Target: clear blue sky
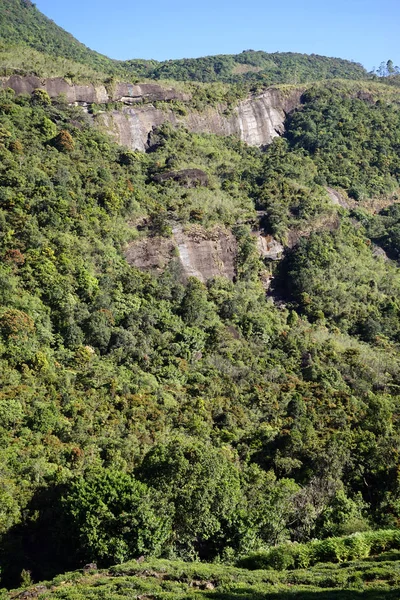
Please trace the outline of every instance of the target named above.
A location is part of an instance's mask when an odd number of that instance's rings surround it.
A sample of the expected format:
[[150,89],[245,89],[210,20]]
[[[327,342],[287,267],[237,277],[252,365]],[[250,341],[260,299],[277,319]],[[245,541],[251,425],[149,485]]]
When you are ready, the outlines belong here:
[[245,49],[313,53],[350,59],[361,63],[369,70],[390,58],[396,65],[400,65],[400,0],[240,0],[149,0],[34,0],[41,11],[92,49],[117,59],[140,58],[163,60],[177,58],[237,53]]

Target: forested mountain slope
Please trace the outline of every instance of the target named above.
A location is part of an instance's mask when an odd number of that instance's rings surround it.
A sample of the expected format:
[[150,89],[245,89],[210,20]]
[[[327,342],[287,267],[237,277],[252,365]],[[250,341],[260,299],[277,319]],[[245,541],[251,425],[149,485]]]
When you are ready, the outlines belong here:
[[[116,144],[92,116],[107,111],[107,105],[72,106],[61,96],[52,98],[41,88],[19,96],[9,89],[0,91],[0,541],[1,586],[25,585],[95,561],[104,571],[105,598],[149,591],[193,596],[184,586],[197,579],[174,572],[182,566],[162,566],[165,578],[143,570],[140,563],[106,571],[112,565],[144,556],[158,569],[155,558],[210,561],[278,568],[308,567],[318,560],[358,561],[357,566],[326,567],[325,579],[320,570],[259,576],[231,570],[222,583],[220,570],[212,577],[227,589],[192,592],[231,600],[248,586],[248,597],[261,598],[277,583],[285,596],[291,584],[313,587],[297,590],[338,599],[341,585],[360,589],[373,583],[370,598],[390,597],[389,586],[398,586],[398,527],[400,516],[399,454],[400,450],[400,268],[400,104],[397,89],[367,82],[327,81],[305,87],[297,104],[288,111],[280,134],[266,147],[250,147],[235,137],[192,132],[169,121],[152,130],[145,153]],[[19,21],[37,43],[36,25],[43,23],[41,52],[62,34],[28,4],[11,1],[0,6],[30,12],[32,21]],[[57,597],[96,597],[95,579],[67,575],[84,587],[63,589],[59,578],[40,592]],[[190,249],[200,248],[216,268],[214,273],[199,260],[197,276],[191,276]],[[100,68],[91,52],[72,44],[70,57]],[[382,568],[368,567],[369,554],[382,555]],[[187,110],[180,99],[170,110]],[[211,566],[201,566],[207,583]],[[225,98],[227,112],[236,107]],[[118,571],[124,580],[110,581]]]
[[[288,538],[299,540],[397,523],[399,490],[397,479],[399,359],[398,354],[400,277],[397,264],[376,256],[368,235],[396,251],[396,215],[377,217],[363,210],[363,196],[377,194],[393,203],[398,186],[398,104],[373,104],[357,98],[335,100],[338,90],[328,88],[310,97],[289,122],[287,139],[278,139],[265,152],[236,141],[164,127],[158,131],[152,153],[135,153],[117,146],[97,130],[80,108],[51,102],[44,92],[15,98],[11,92],[1,92],[1,243],[2,513],[3,581],[15,581],[23,567],[43,576],[94,558],[105,564],[144,553],[208,558],[235,555]],[[217,277],[204,284],[185,275],[177,255],[161,272],[143,272],[128,265],[123,254],[125,243],[144,236],[168,238],[176,226],[230,227],[238,243],[234,281]],[[294,231],[301,239],[279,264],[262,261],[252,231],[259,219],[258,210],[262,213],[261,229],[286,243]],[[351,214],[331,204],[322,183],[358,191],[360,209]],[[205,172],[208,180],[198,187],[155,175],[191,167]],[[345,180],[346,167],[336,158],[339,152],[364,163],[355,179]],[[274,304],[261,283],[273,273],[273,290],[286,302]],[[382,141],[370,124],[379,116],[391,126],[392,138],[382,129]],[[344,127],[349,127],[342,139],[323,133],[337,130],[336,120]],[[320,112],[326,111],[323,131],[317,125]],[[386,162],[379,163],[384,144]],[[309,143],[299,144],[307,132]]]

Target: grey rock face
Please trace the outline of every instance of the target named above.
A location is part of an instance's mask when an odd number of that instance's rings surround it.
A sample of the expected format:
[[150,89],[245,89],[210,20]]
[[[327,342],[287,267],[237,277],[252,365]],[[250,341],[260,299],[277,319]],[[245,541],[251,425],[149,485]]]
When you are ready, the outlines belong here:
[[263,258],[267,258],[274,261],[277,261],[281,259],[284,251],[284,246],[277,241],[272,236],[268,235],[264,236],[259,231],[256,235],[257,239],[257,247],[260,253]]
[[235,262],[237,254],[237,242],[231,231],[218,227],[208,231],[200,226],[194,226],[185,232],[179,227],[175,227],[172,238],[163,238],[159,236],[137,240],[128,245],[125,254],[128,263],[140,269],[162,271],[172,259],[177,257],[180,262],[186,277],[193,276],[204,282],[215,276],[223,276],[232,280],[235,275]]
[[112,97],[112,101],[119,101],[127,103],[161,101],[180,100],[184,102],[190,100],[190,95],[176,90],[173,88],[166,88],[156,84],[140,84],[118,83]]
[[121,101],[127,104],[144,102],[177,100],[186,101],[190,99],[189,95],[171,88],[166,88],[157,84],[140,84],[118,83],[112,91],[108,92],[104,85],[94,86],[93,84],[83,85],[69,84],[64,78],[55,78],[41,79],[35,76],[17,76],[5,77],[0,78],[1,88],[11,88],[18,94],[26,93],[30,94],[36,89],[42,89],[46,91],[51,98],[57,98],[60,94],[64,94],[68,103],[79,103],[88,104],[95,103],[104,104],[114,101]]
[[157,236],[151,238],[147,237],[130,243],[125,251],[125,256],[129,264],[143,270],[156,271],[163,271],[173,257],[176,245],[172,239]]
[[231,231],[218,227],[215,228],[211,231],[207,231],[200,227],[194,227],[187,232],[183,232],[179,227],[174,230],[174,239],[179,252],[179,257],[187,276],[194,276],[204,282],[213,277],[218,276],[223,276],[232,280],[235,275],[235,262],[237,254],[237,241]]
[[137,84],[119,83],[110,91],[103,85],[71,85],[63,78],[42,79],[34,76],[13,76],[8,78],[0,78],[0,85],[4,88],[11,88],[18,94],[26,93],[31,94],[36,88],[46,90],[52,99],[62,94],[70,104],[105,104],[118,101],[127,105],[120,110],[97,115],[96,120],[113,135],[116,141],[134,150],[147,150],[149,135],[153,129],[168,121],[174,126],[183,125],[192,132],[203,133],[213,133],[219,135],[236,135],[249,145],[260,146],[270,144],[275,137],[283,133],[286,114],[299,105],[302,90],[293,90],[287,94],[273,87],[259,95],[250,97],[238,103],[230,114],[226,114],[226,106],[211,107],[201,112],[190,110],[186,116],[177,116],[171,109],[162,110],[153,106],[150,102],[178,100],[187,103],[191,96],[171,87],[167,88],[155,83]]
[[236,135],[242,140],[250,145],[259,146],[270,144],[274,138],[283,133],[286,114],[300,103],[301,92],[296,90],[289,96],[284,96],[279,90],[271,89],[256,97],[252,97],[240,102],[231,115],[226,116],[222,106],[211,107],[202,112],[190,111],[185,117],[179,117],[171,110],[160,110],[150,104],[133,108],[124,108],[120,111],[98,115],[97,119],[106,127],[118,142],[135,150],[146,151],[148,144],[149,135],[153,129],[165,122],[170,122],[175,126],[182,125],[191,131],[197,133],[213,133],[219,135]]
[[51,98],[56,98],[62,94],[68,103],[98,103],[100,104],[109,102],[109,97],[105,87],[103,85],[95,86],[91,84],[87,85],[70,85],[66,80],[59,78],[41,79],[34,76],[14,76],[7,78],[0,78],[1,85],[2,89],[11,88],[18,94],[31,93],[36,89],[42,89],[46,91]]
[[338,205],[349,210],[350,206],[349,202],[345,199],[343,195],[341,194],[336,190],[330,187],[326,187],[326,190],[331,201],[334,205]]

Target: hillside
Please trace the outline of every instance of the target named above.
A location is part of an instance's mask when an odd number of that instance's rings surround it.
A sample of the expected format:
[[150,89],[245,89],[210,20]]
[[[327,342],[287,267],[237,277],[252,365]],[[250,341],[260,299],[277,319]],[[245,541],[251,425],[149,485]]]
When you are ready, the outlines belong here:
[[[162,74],[185,82],[124,84],[110,77],[116,63],[91,52],[50,22],[28,2],[2,1],[2,27],[11,41],[17,33],[26,45],[20,77],[8,72],[0,97],[0,583],[0,598],[213,598],[220,600],[275,598],[336,599],[360,597],[376,600],[394,599],[399,594],[400,448],[400,90],[366,79],[356,64],[318,57],[274,55],[274,68],[262,52],[223,58],[220,72],[212,74],[217,59],[200,59],[195,65],[168,63]],[[291,78],[299,66],[298,79],[326,77],[318,83],[255,88],[220,82],[234,77]],[[58,71],[77,64],[76,77],[89,77],[87,85],[22,76],[35,71],[38,66]],[[65,43],[71,63],[55,55]],[[262,71],[245,69],[256,59]],[[6,39],[4,53],[17,56]],[[342,79],[329,79],[340,66]]]
[[[186,600],[195,599],[234,600],[242,597],[248,600],[287,600],[292,599],[311,600],[317,597],[321,600],[353,600],[357,598],[367,598],[371,600],[393,600],[398,598],[398,586],[400,578],[400,556],[397,543],[393,544],[393,532],[377,532],[369,537],[374,540],[374,556],[368,556],[367,536],[358,535],[351,537],[325,540],[324,558],[317,564],[308,567],[283,569],[277,562],[275,569],[257,565],[253,556],[254,563],[247,568],[227,565],[161,560],[133,561],[106,569],[97,570],[96,565],[88,565],[83,570],[60,575],[53,580],[29,586],[29,575],[25,574],[25,586],[2,596],[4,600],[27,597],[38,597],[43,600],[57,598],[76,600],[104,598],[108,600],[118,600],[126,598]],[[344,552],[339,563],[333,549],[347,544],[348,553]],[[281,552],[281,558],[285,556],[283,547],[279,547],[274,550],[276,558]]]
[[113,61],[102,55],[87,48],[73,37],[40,12],[30,0],[0,0],[0,37],[3,47],[19,45],[25,45],[53,57],[59,57],[63,59],[69,59],[86,65],[94,69],[106,72],[113,69]]
[[[34,73],[40,76],[70,76],[95,78],[101,76],[105,78],[112,75],[124,79],[169,79],[183,81],[241,83],[269,85],[273,83],[290,83],[297,84],[309,81],[331,78],[363,79],[367,77],[367,73],[361,65],[341,59],[324,57],[315,55],[310,56],[293,53],[278,53],[270,54],[260,51],[249,50],[237,55],[221,55],[195,59],[173,60],[162,62],[151,60],[139,60],[117,61],[106,57],[86,47],[40,12],[30,0],[0,0],[0,36],[3,46],[0,50],[3,65],[7,65],[7,70],[2,73],[8,75],[14,72],[29,73],[34,64]],[[28,53],[27,47],[33,50]]]

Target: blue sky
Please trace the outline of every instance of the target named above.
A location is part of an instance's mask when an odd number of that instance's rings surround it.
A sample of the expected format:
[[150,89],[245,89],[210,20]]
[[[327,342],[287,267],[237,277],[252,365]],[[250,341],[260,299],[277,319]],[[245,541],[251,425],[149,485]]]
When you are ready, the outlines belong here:
[[369,70],[390,58],[396,65],[400,65],[399,25],[400,21],[400,0],[240,0],[198,0],[194,2],[179,0],[116,0],[35,0],[37,7],[49,17],[92,49],[117,59],[140,58],[163,60],[177,58],[237,53],[245,49],[264,50],[268,52],[287,51],[313,53],[350,59],[361,63]]

